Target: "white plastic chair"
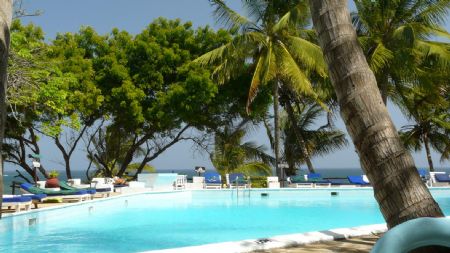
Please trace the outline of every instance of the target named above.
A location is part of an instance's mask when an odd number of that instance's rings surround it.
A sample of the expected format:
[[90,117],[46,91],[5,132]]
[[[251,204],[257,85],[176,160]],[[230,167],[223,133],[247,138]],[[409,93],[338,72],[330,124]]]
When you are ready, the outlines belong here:
[[280,188],[280,184],[279,180],[277,176],[273,176],[271,177],[267,177],[267,188]]

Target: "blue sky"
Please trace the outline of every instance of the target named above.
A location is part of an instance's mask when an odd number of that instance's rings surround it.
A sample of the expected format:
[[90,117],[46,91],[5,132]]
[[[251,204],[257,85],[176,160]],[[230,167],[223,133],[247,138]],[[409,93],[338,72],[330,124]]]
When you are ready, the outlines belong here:
[[[77,32],[81,26],[92,26],[100,33],[109,33],[113,27],[126,30],[133,34],[138,33],[156,17],[179,18],[184,21],[192,21],[195,26],[211,25],[216,28],[221,27],[214,23],[210,6],[208,0],[63,0],[24,0],[24,7],[29,13],[38,10],[44,11],[41,16],[22,18],[25,23],[32,22],[42,27],[49,41],[58,33],[71,32]],[[192,150],[190,143],[182,143],[174,146],[152,163],[157,169],[167,170],[190,169],[197,165],[202,165],[208,168],[212,167],[207,155],[202,155]],[[349,147],[324,157],[317,158],[312,161],[317,168],[351,168],[360,167],[358,158],[351,143]],[[48,140],[43,139],[41,143],[44,157],[42,162],[49,168],[64,168],[58,163],[59,157],[53,152],[55,148]],[[74,169],[84,169],[87,164],[86,157],[80,149],[75,155],[72,165]],[[394,106],[390,105],[389,110],[397,128],[407,124],[406,120]],[[262,128],[248,138],[263,144],[269,144]],[[426,157],[424,153],[415,153],[414,158],[418,167],[427,167]],[[433,152],[433,157],[436,167],[450,167],[450,162],[439,164],[439,155]],[[240,0],[229,0],[229,5],[236,10],[240,10]],[[345,131],[345,126],[338,115],[337,120],[337,127]],[[350,0],[350,9],[355,7]],[[447,21],[447,31],[450,27]]]

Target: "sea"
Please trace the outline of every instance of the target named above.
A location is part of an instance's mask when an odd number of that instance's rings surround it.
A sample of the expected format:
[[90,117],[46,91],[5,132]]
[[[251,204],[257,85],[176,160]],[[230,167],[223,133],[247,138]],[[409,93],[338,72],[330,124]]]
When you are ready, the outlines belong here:
[[[316,172],[321,174],[323,178],[345,178],[351,175],[360,175],[364,174],[361,168],[317,168]],[[4,177],[4,194],[12,194],[12,186],[11,188],[13,182],[18,182],[20,183],[25,182],[22,178],[16,177],[17,173],[16,171],[12,170],[11,171],[5,170]],[[181,175],[187,175],[188,180],[197,175],[197,173],[192,169],[181,169],[177,170],[157,170],[156,173],[177,173]],[[87,179],[85,171],[72,171],[72,178],[79,178],[83,181]],[[65,180],[67,179],[65,171],[59,171],[60,174],[59,177],[60,180]],[[450,174],[450,168],[437,168],[436,171],[444,171]],[[17,188],[14,193],[18,194],[19,190]],[[305,171],[305,168],[300,170]]]

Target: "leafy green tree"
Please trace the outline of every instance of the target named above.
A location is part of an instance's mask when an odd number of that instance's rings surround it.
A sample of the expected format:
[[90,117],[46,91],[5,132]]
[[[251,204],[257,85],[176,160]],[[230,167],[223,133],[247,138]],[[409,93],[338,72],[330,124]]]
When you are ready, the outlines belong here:
[[[64,34],[59,36],[53,45],[63,48],[62,55],[73,55],[74,66],[79,66],[79,74],[89,73],[89,69],[83,71],[82,66],[91,66],[95,85],[105,99],[100,108],[101,115],[106,116],[107,130],[114,129],[113,133],[122,133],[128,144],[121,148],[122,155],[117,175],[122,177],[128,166],[144,148],[144,155],[139,157],[142,167],[179,141],[191,139],[187,132],[191,128],[201,129],[219,124],[229,102],[222,98],[219,104],[214,100],[218,93],[218,88],[210,78],[210,69],[190,64],[191,60],[206,52],[227,42],[230,38],[229,32],[221,30],[214,32],[208,27],[193,29],[191,23],[182,23],[178,20],[168,20],[161,18],[151,23],[148,27],[136,36],[132,36],[126,32],[115,29],[108,35],[100,36],[91,28],[83,28],[78,34]],[[96,161],[106,171],[113,171],[111,165],[105,162]],[[80,64],[84,61],[91,64]]]
[[[53,94],[49,94],[47,89],[43,87],[50,79],[51,70],[46,57],[46,47],[42,30],[38,27],[31,25],[23,26],[19,20],[14,20],[11,27],[11,46],[9,62],[9,71],[8,75],[9,85],[7,91],[7,101],[8,109],[6,125],[5,140],[6,161],[17,165],[23,168],[32,179],[33,177],[33,170],[27,162],[29,152],[40,154],[39,139],[39,133],[36,132],[35,126],[42,116],[44,111],[49,109],[53,104]],[[47,174],[43,165],[39,170],[45,177]],[[42,99],[41,94],[48,94],[47,99]],[[25,179],[28,178],[19,171],[19,176]]]
[[48,57],[52,63],[58,66],[58,70],[64,78],[60,83],[54,83],[52,86],[48,85],[50,95],[53,90],[60,92],[57,97],[57,106],[58,110],[52,110],[46,113],[46,121],[41,132],[51,138],[60,152],[64,160],[67,178],[71,178],[71,157],[88,129],[94,126],[95,122],[103,118],[102,111],[102,107],[104,103],[104,97],[101,90],[96,84],[92,60],[86,57],[89,52],[84,48],[77,46],[85,42],[83,40],[94,32],[90,28],[85,28],[85,36],[73,36],[69,34],[62,35],[58,35],[49,47],[48,52]]
[[[8,97],[9,109],[8,124],[15,127],[8,128],[7,134],[9,142],[8,153],[9,161],[22,167],[28,174],[32,175],[32,170],[26,162],[28,150],[39,155],[40,151],[39,142],[40,135],[45,135],[53,139],[56,146],[61,153],[64,160],[67,178],[71,178],[70,159],[87,128],[91,126],[99,116],[98,109],[102,102],[103,98],[93,83],[93,72],[89,61],[84,61],[79,57],[83,53],[77,48],[61,47],[61,45],[49,45],[45,43],[42,29],[31,24],[26,26],[22,25],[19,20],[15,20],[12,27],[12,50],[10,64],[11,72],[9,76],[11,85],[8,90]],[[43,166],[39,169],[46,178],[47,174]]]
[[243,1],[243,5],[249,14],[249,19],[230,9],[222,0],[213,0],[212,3],[217,20],[227,26],[229,30],[237,33],[230,42],[199,57],[196,61],[204,66],[214,65],[213,77],[221,84],[242,73],[242,67],[251,61],[252,67],[252,78],[247,101],[247,109],[256,96],[261,86],[269,85],[272,89],[274,112],[274,149],[277,175],[282,177],[278,168],[279,154],[279,127],[278,116],[279,94],[278,90],[280,86],[285,86],[299,94],[317,98],[308,77],[311,72],[316,72],[319,76],[326,77],[325,66],[320,48],[310,41],[314,36],[312,31],[307,29],[309,22],[308,10],[306,1],[268,1],[264,0],[252,1]]
[[[332,127],[320,127],[316,129],[312,129],[313,126],[320,117],[323,117],[324,112],[322,108],[316,104],[304,103],[297,103],[295,107],[296,109],[294,113],[296,118],[295,121],[288,120],[286,115],[283,119],[282,122],[284,150],[284,158],[289,166],[289,170],[285,173],[289,175],[295,175],[297,167],[306,162],[306,160],[316,156],[322,156],[345,147],[348,143],[343,132]],[[296,134],[300,134],[305,146],[301,148],[296,141]],[[311,173],[315,172],[313,167],[309,169]],[[296,121],[297,125],[291,124]],[[293,131],[295,127],[298,131]],[[305,149],[307,153],[305,155]]]
[[357,29],[358,36],[369,64],[376,76],[379,89],[385,105],[389,96],[396,92],[396,87],[415,80],[425,70],[420,68],[421,62],[425,61],[427,57],[434,56],[437,60],[434,67],[445,71],[448,67],[450,62],[450,52],[448,43],[437,40],[438,37],[450,39],[450,35],[443,26],[450,6],[450,0],[433,0],[429,1],[413,0],[386,1],[382,0],[357,0],[355,4],[358,12],[353,14],[353,23]]

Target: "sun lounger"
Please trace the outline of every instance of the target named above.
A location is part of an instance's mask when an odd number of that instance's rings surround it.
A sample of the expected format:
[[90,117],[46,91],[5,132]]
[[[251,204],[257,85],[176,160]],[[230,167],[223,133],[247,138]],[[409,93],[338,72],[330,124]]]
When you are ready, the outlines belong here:
[[326,179],[331,183],[331,186],[336,187],[355,187],[357,186],[349,182],[348,178],[328,178],[330,179]]
[[219,173],[215,172],[206,172],[205,174],[204,172],[205,182],[205,188],[208,189],[213,188],[218,189],[216,188],[221,189],[222,185],[221,177]]
[[435,177],[436,182],[444,184],[446,184],[450,183],[450,175],[448,173],[445,173],[441,174],[436,174],[434,175]]
[[358,175],[360,176],[348,176],[348,178],[349,182],[355,185],[362,186],[370,186],[370,182],[369,184],[368,180],[364,180],[364,176],[362,175]]
[[97,192],[113,192],[114,190],[114,180],[111,178],[93,178],[91,181],[90,187],[93,188],[95,188]]
[[307,180],[312,182],[314,183],[314,187],[331,187],[331,182],[327,180],[322,178],[321,174],[317,173],[311,173],[307,174]]
[[288,187],[297,188],[312,188],[314,187],[314,183],[310,181],[306,180],[304,175],[295,175],[297,176],[288,177],[287,179],[288,183]]
[[90,198],[90,194],[83,190],[52,190],[39,188],[29,183],[24,183],[22,184],[21,185],[21,189],[24,193],[37,194],[46,194],[48,198],[54,197],[61,198],[68,201],[73,200],[81,201],[86,200]]
[[22,196],[31,197],[32,199],[32,203],[34,204],[35,208],[38,208],[38,204],[43,203],[43,201],[47,199],[49,197],[45,194],[22,194]]
[[227,178],[226,176],[227,182],[227,186],[230,188],[248,188],[250,187],[246,179],[245,178],[244,174],[240,173],[230,173],[232,174],[227,174]]
[[448,173],[441,171],[430,171],[430,185],[433,186],[445,186],[449,184],[448,182],[440,182],[436,177],[437,175],[441,175],[442,176],[438,176],[441,181],[445,181],[446,176],[444,176]]
[[62,181],[58,184],[60,184],[60,188],[64,190],[69,190],[78,191],[82,190],[87,192],[87,193],[91,195],[91,199],[95,198],[94,197],[94,196],[101,197],[109,197],[111,193],[110,188],[106,188],[105,187],[106,191],[99,191],[98,193],[96,188],[79,188],[69,185],[67,182],[63,181]]
[[1,208],[4,209],[10,209],[12,208],[17,212],[21,211],[21,209],[25,209],[27,211],[31,209],[32,202],[32,198],[28,196],[7,196],[2,198],[2,204]]
[[35,208],[38,208],[38,204],[43,202],[44,200],[48,198],[49,197],[45,194],[23,194],[21,195],[4,195],[4,197],[19,197],[23,196],[24,197],[31,198],[33,205],[34,203]]

